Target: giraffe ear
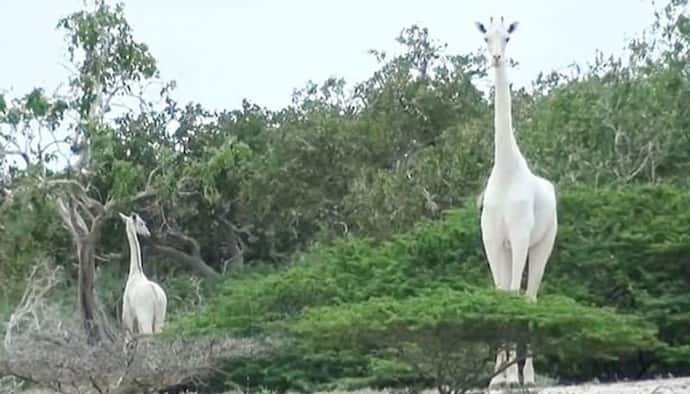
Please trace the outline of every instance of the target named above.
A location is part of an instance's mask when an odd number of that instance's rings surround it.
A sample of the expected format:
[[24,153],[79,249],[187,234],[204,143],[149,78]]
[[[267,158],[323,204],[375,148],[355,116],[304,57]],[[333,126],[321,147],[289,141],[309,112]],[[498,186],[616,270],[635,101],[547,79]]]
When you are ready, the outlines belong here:
[[508,33],[511,34],[515,31],[518,25],[518,22],[516,21],[510,24],[507,30]]
[[121,219],[126,221],[128,218],[129,217],[125,215],[121,212],[118,212],[118,213],[121,218]]
[[475,22],[475,24],[478,30],[482,33],[486,33],[486,29],[482,22]]

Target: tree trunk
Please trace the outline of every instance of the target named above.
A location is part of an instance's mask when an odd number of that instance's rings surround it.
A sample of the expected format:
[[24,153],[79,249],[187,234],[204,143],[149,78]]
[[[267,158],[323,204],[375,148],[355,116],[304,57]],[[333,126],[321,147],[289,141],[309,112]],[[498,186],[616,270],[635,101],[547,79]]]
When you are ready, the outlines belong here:
[[95,269],[95,259],[94,242],[88,235],[79,242],[80,245],[78,253],[79,257],[79,297],[80,313],[89,344],[95,344],[101,340],[101,334],[99,324],[96,317],[97,308],[95,296],[95,287],[94,283]]
[[231,253],[231,258],[230,260],[234,266],[240,268],[244,267],[244,251],[242,247],[242,241],[240,235],[231,227],[229,234]]

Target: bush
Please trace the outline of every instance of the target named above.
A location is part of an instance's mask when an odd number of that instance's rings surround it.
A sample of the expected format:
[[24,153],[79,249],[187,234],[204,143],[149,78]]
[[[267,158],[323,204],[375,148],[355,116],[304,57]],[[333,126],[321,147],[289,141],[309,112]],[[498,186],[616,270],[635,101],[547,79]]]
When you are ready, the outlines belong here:
[[[670,370],[686,373],[690,372],[687,360],[687,302],[679,302],[690,290],[687,280],[690,251],[690,196],[685,191],[669,186],[631,186],[623,188],[596,188],[570,186],[559,192],[559,233],[556,250],[547,268],[539,301],[531,310],[535,319],[521,323],[532,323],[551,317],[555,326],[580,328],[565,352],[546,352],[536,366],[540,372],[557,373],[567,379],[607,378],[609,374],[635,376]],[[229,280],[201,316],[178,322],[180,328],[192,332],[215,330],[229,330],[247,334],[281,332],[304,323],[310,316],[326,325],[334,324],[360,308],[370,308],[372,300],[387,300],[389,306],[416,305],[418,312],[408,314],[409,321],[418,323],[426,310],[436,304],[423,304],[434,291],[461,292],[491,287],[490,275],[481,249],[476,207],[472,206],[447,211],[444,220],[420,222],[413,231],[380,242],[358,239],[336,241],[328,245],[317,245],[288,268],[265,275]],[[621,334],[615,324],[596,328],[594,319],[609,319],[624,328],[627,323],[611,311],[635,315],[659,328],[656,337],[663,346],[645,347],[646,339],[633,347],[635,331]],[[595,355],[596,349],[622,351],[616,362]],[[373,354],[365,351],[359,353],[361,366],[370,372]],[[507,310],[496,309],[494,319],[516,317]],[[596,311],[587,307],[609,307],[613,310]],[[316,357],[315,349],[303,351]],[[616,340],[631,340],[618,346]],[[460,296],[450,299],[461,303]],[[328,310],[328,315],[314,318]],[[334,374],[333,379],[344,377]]]
[[528,342],[531,351],[538,356],[552,355],[566,362],[612,358],[641,349],[651,350],[659,347],[654,326],[635,316],[619,315],[609,308],[605,309],[583,306],[566,297],[553,295],[545,296],[538,305],[516,296],[491,289],[475,289],[463,291],[440,288],[422,292],[419,296],[400,299],[381,297],[354,304],[310,308],[292,328],[300,338],[311,342],[315,349],[352,349],[398,361],[427,380],[434,381],[436,387],[449,387],[463,390],[486,385],[493,374],[494,350],[507,342]]

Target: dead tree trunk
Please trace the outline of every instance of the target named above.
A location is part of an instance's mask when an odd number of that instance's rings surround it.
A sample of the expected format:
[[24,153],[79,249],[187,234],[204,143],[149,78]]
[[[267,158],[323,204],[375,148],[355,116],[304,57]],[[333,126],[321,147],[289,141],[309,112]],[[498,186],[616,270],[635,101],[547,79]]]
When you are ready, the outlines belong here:
[[96,298],[94,281],[95,271],[95,240],[90,230],[78,210],[79,203],[76,197],[71,192],[66,195],[67,203],[61,198],[56,199],[63,222],[70,232],[74,241],[77,251],[78,263],[78,282],[79,286],[78,297],[79,306],[82,322],[87,338],[88,344],[95,344],[101,340],[100,330],[99,325],[96,319]]
[[[225,227],[223,233],[227,234],[227,245],[229,252],[230,260],[228,261],[229,265],[239,268],[244,267],[245,257],[249,244],[256,242],[258,239],[252,232],[253,225],[238,226],[232,218],[232,207],[228,206],[224,210],[217,218],[219,224]],[[246,243],[243,238],[243,234],[247,238]]]
[[82,321],[90,344],[96,343],[102,339],[99,331],[99,326],[96,319],[96,307],[94,278],[95,268],[95,259],[94,246],[88,238],[80,241],[82,245],[79,249],[79,276],[78,280],[79,288],[79,302]]

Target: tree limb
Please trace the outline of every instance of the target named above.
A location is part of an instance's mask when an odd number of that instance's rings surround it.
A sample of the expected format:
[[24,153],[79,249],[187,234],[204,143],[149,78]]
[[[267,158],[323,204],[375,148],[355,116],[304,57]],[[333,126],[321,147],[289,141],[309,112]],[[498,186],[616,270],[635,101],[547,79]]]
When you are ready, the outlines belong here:
[[168,230],[167,235],[189,245],[191,249],[191,254],[196,257],[201,258],[201,249],[199,244],[197,240],[180,232],[172,230]]
[[[70,232],[76,243],[81,238],[86,236],[88,233],[88,228],[81,216],[75,214],[74,210],[65,203],[61,197],[57,197],[56,200],[56,204],[64,225]],[[72,198],[70,195],[68,198],[71,203]]]
[[219,275],[213,268],[206,264],[204,260],[198,255],[188,254],[169,246],[154,243],[150,246],[157,254],[166,256],[176,260],[189,267],[209,279],[215,279],[219,277]]

